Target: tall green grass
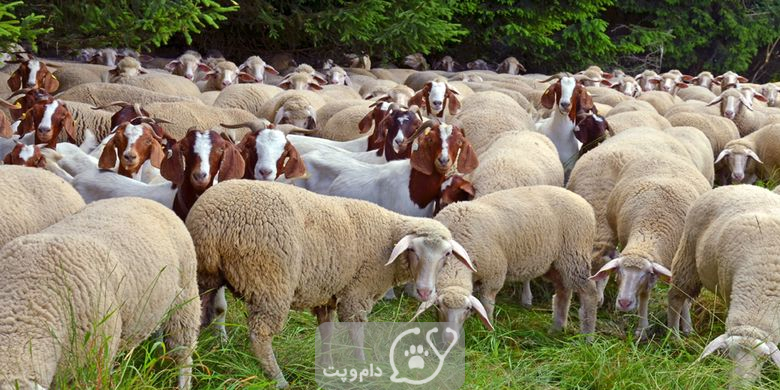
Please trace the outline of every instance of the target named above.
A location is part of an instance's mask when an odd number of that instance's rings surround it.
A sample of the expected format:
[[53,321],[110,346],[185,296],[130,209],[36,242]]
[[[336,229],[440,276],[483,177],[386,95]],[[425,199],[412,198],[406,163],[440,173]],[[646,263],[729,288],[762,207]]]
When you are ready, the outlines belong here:
[[[559,335],[547,332],[551,322],[551,293],[535,288],[534,308],[523,309],[510,286],[498,296],[494,332],[487,332],[478,320],[470,319],[466,325],[466,389],[721,389],[728,386],[730,363],[727,359],[715,356],[698,363],[694,363],[706,344],[724,330],[725,307],[711,294],[703,293],[693,310],[696,334],[680,340],[670,335],[665,329],[666,286],[659,286],[654,293],[651,308],[651,340],[639,343],[633,337],[635,316],[599,310],[596,338],[589,344],[578,332],[577,304],[573,304],[567,331]],[[227,321],[229,340],[224,346],[210,328],[201,334],[194,358],[193,383],[195,389],[253,389],[274,388],[274,383],[265,378],[251,351],[246,326],[246,311],[242,302],[230,299]],[[93,364],[77,375],[81,379],[69,387],[82,388],[151,389],[175,387],[178,372],[172,361],[164,357],[165,345],[154,337],[134,349],[117,356],[110,371]],[[283,333],[275,338],[274,345],[278,361],[292,388],[313,389],[317,387],[314,377],[314,362],[316,317],[307,312],[291,312]],[[418,301],[405,297],[378,303],[369,317],[371,321],[409,321],[418,306]],[[776,367],[767,362],[762,380],[755,384],[756,389],[780,389],[780,376]],[[421,321],[436,321],[433,309],[421,317]],[[108,377],[91,384],[84,379]]]

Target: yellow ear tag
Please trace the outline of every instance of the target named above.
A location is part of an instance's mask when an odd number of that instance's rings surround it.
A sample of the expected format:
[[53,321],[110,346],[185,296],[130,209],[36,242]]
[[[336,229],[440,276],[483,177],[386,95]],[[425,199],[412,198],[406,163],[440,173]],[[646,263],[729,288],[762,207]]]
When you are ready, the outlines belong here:
[[52,74],[51,77],[56,80],[58,80],[55,75]]
[[430,129],[426,129],[424,133],[425,137],[426,136],[430,133]]

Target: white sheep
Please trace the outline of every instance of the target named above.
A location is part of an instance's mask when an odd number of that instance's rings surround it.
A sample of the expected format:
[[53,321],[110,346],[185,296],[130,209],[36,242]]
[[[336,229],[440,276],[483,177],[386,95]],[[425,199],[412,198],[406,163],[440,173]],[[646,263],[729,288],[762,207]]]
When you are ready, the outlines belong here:
[[778,95],[780,92],[780,88],[777,84],[767,83],[761,86],[761,93],[767,100],[767,105],[771,107],[780,107],[780,102],[778,102]]
[[55,376],[105,359],[104,367],[111,367],[113,358],[121,350],[134,348],[161,326],[169,353],[180,367],[178,389],[191,388],[192,354],[197,340],[199,320],[195,252],[185,226],[173,212],[148,200],[125,198],[95,203],[37,233],[17,238],[0,249],[0,277],[4,286],[14,292],[1,307],[2,317],[6,319],[0,326],[5,337],[0,342],[0,383],[2,387],[47,388],[53,384]]
[[201,62],[201,57],[199,53],[191,51],[187,51],[178,58],[169,62],[164,68],[172,73],[172,74],[184,77],[194,82],[200,79],[200,76],[213,70],[208,66]]
[[678,104],[684,102],[679,97],[675,96],[663,91],[647,91],[636,99],[646,101],[654,107],[659,114],[664,115],[669,109]]
[[768,115],[762,112],[755,111],[753,105],[753,100],[741,93],[739,88],[730,88],[725,90],[707,105],[720,104],[720,111],[721,115],[733,121],[737,126],[741,136],[745,136],[775,121],[780,121],[780,116],[774,115]]
[[[202,195],[187,217],[187,226],[196,245],[200,291],[204,293],[203,317],[207,325],[214,316],[218,288],[228,285],[244,298],[249,309],[248,326],[253,349],[267,376],[275,380],[280,388],[288,385],[274,357],[272,346],[273,336],[281,332],[291,309],[314,309],[325,341],[330,339],[335,309],[341,322],[365,322],[373,305],[390,287],[414,279],[418,294],[425,299],[435,294],[435,283],[438,270],[451,254],[474,269],[467,253],[442,224],[430,219],[405,217],[367,202],[318,195],[280,183],[239,180],[233,180],[214,187]],[[264,223],[246,225],[242,220],[256,218]],[[355,333],[355,340],[362,348],[362,334]]]
[[780,167],[780,122],[766,126],[741,138],[730,141],[724,147],[715,160],[715,164],[725,160],[731,174],[732,183],[740,183],[753,184],[757,179],[765,180],[776,178]]
[[263,83],[265,78],[265,73],[276,75],[280,74],[275,68],[269,65],[258,56],[250,56],[239,66],[238,70],[245,72],[254,77],[255,81],[259,83]]
[[676,96],[680,97],[683,101],[695,100],[703,102],[708,103],[713,100],[716,96],[710,89],[700,86],[695,85],[691,85],[684,89],[680,89],[676,92]]
[[608,116],[609,123],[611,128],[616,134],[628,129],[641,126],[654,128],[660,130],[670,127],[672,126],[667,119],[661,115],[655,112],[643,111],[628,111],[617,114]]
[[228,61],[220,61],[212,69],[212,70],[205,74],[204,79],[196,82],[197,86],[201,92],[217,90],[221,90],[228,86],[242,82],[256,82],[254,76],[240,70],[235,63]]
[[668,326],[674,331],[680,330],[680,316],[684,319],[682,329],[686,335],[692,331],[689,309],[691,300],[696,298],[703,286],[721,297],[729,307],[725,325],[726,331],[707,345],[701,355],[701,359],[720,349],[726,349],[731,359],[735,361],[730,388],[743,388],[761,376],[760,358],[767,357],[780,368],[780,352],[777,348],[779,323],[777,294],[780,284],[774,271],[780,266],[777,238],[780,233],[780,196],[755,186],[739,185],[718,188],[699,198],[693,205],[687,216],[682,237],[672,265],[672,286],[669,291]]
[[276,124],[291,124],[298,127],[309,129],[313,129],[318,127],[317,116],[316,114],[318,109],[325,105],[325,100],[319,95],[310,91],[299,91],[286,91],[276,95],[270,100],[263,104],[261,108],[259,117],[264,118]]
[[262,106],[276,95],[280,94],[283,90],[277,87],[270,85],[253,83],[247,84],[234,84],[229,86],[218,92],[217,96],[213,103],[213,106],[223,108],[237,108],[245,110],[257,116],[261,115]]

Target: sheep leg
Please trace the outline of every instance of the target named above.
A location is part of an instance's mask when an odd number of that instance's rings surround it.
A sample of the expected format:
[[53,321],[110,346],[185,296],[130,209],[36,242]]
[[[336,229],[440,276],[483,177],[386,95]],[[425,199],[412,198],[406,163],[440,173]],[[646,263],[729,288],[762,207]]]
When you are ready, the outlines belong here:
[[321,334],[321,341],[320,358],[321,360],[320,365],[327,368],[332,365],[331,346],[331,341],[334,330],[334,323],[332,322],[335,312],[335,307],[328,305],[320,306],[313,309],[314,314],[317,316],[318,324],[318,328]]
[[682,333],[687,336],[693,331],[692,322],[690,311],[692,305],[692,301],[690,299],[686,299],[683,304],[682,311]]
[[551,330],[554,332],[561,332],[566,326],[568,318],[568,313],[570,305],[572,293],[572,289],[567,287],[564,283],[559,272],[552,267],[544,276],[553,283],[556,291],[553,297],[552,307],[553,315],[553,322]]
[[580,302],[579,314],[580,324],[580,331],[584,334],[590,334],[595,332],[595,328],[598,303],[598,291],[595,283],[587,278],[583,278],[575,283]]
[[[340,322],[351,322],[348,328],[352,344],[355,348],[354,354],[355,358],[361,361],[365,361],[364,342],[364,325],[367,320],[367,315],[373,306],[371,300],[359,299],[354,299],[344,298],[338,304],[338,313]],[[365,295],[364,291],[357,290],[356,294]],[[360,286],[356,286],[358,289]]]
[[699,295],[701,288],[701,282],[698,276],[698,272],[695,261],[695,247],[698,241],[693,238],[697,236],[695,231],[689,231],[686,229],[680,243],[680,245],[673,261],[672,270],[673,276],[670,285],[668,297],[667,324],[671,331],[677,334],[680,329],[680,315],[684,317],[683,331],[685,335],[692,331],[692,322],[690,316],[690,308],[692,301]]
[[533,297],[532,292],[530,286],[530,281],[524,281],[523,284],[523,289],[521,295],[521,305],[526,308],[528,308],[532,307],[532,301]]
[[181,390],[190,389],[191,385],[192,369],[192,354],[196,346],[199,331],[199,316],[200,314],[197,302],[193,299],[184,295],[180,294],[173,303],[173,311],[167,321],[164,323],[162,328],[165,335],[165,343],[171,356],[180,368],[179,370],[178,387]]
[[226,331],[225,324],[227,309],[227,302],[225,296],[225,286],[221,286],[217,291],[214,298],[215,325],[218,331],[220,338],[223,343],[227,343],[228,339]]
[[252,346],[253,352],[260,363],[267,376],[277,382],[277,388],[285,388],[289,385],[284,376],[277,362],[272,346],[273,336],[281,331],[286,321],[289,308],[289,304],[282,310],[278,310],[282,305],[271,307],[268,305],[260,305],[248,304],[249,317],[248,320],[249,336]]

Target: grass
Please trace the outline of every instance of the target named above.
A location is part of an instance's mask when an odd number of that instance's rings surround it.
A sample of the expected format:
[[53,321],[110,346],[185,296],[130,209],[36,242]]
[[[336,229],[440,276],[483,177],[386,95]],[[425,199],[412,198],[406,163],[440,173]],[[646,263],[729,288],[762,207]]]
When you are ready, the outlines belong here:
[[[693,363],[707,343],[722,332],[725,307],[711,294],[703,293],[693,310],[696,334],[679,341],[664,329],[667,286],[657,286],[651,305],[652,341],[639,343],[632,339],[636,318],[600,309],[596,336],[591,344],[578,334],[577,305],[573,302],[567,331],[561,334],[551,334],[547,331],[551,323],[551,293],[542,284],[534,286],[534,307],[526,310],[519,305],[519,285],[517,297],[510,285],[499,296],[496,308],[495,332],[488,332],[474,317],[466,322],[466,383],[464,389],[721,389],[728,386],[730,363],[726,358],[712,357],[700,363]],[[227,322],[229,341],[223,346],[210,328],[201,334],[196,352],[193,383],[195,389],[253,389],[274,388],[274,383],[265,378],[251,351],[246,326],[246,312],[242,302],[231,299]],[[134,349],[118,356],[108,379],[90,383],[87,379],[106,375],[97,364],[78,375],[82,379],[66,387],[89,388],[144,389],[171,388],[176,384],[177,370],[170,359],[164,357],[165,347],[159,340],[151,339]],[[317,387],[314,377],[314,360],[316,319],[309,312],[291,312],[283,333],[275,338],[274,347],[278,361],[292,388],[313,389]],[[378,302],[370,316],[370,321],[409,321],[418,306],[418,302],[403,296],[398,300]],[[771,389],[780,388],[780,376],[776,367],[767,362],[764,367],[764,375],[754,388]],[[433,309],[421,317],[420,321],[436,321]]]

